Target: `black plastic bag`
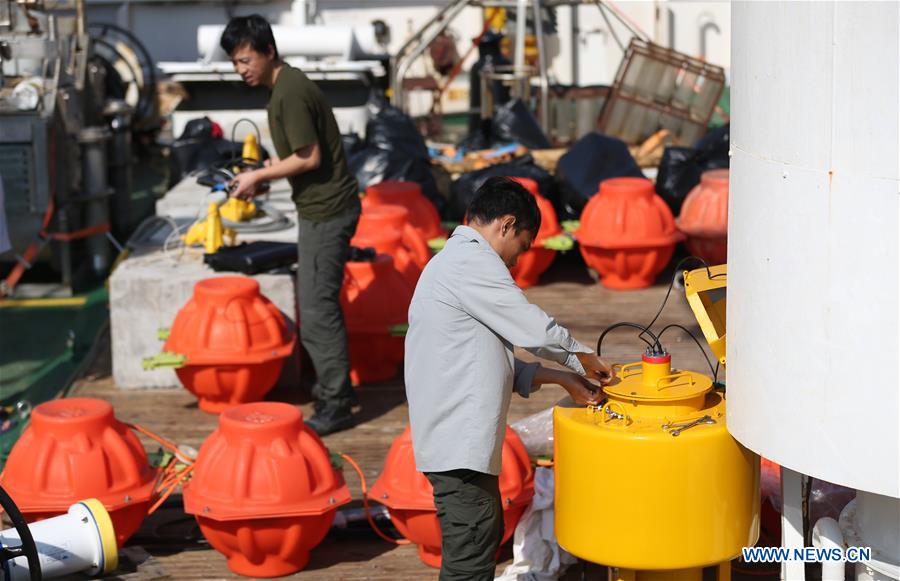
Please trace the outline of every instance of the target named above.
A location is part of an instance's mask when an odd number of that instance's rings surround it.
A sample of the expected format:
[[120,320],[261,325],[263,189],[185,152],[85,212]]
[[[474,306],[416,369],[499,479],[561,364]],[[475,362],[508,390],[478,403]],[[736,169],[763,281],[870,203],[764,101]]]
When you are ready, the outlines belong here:
[[366,128],[366,145],[382,150],[404,157],[429,161],[428,149],[413,120],[401,111],[382,100],[370,101],[369,107],[375,114],[368,122]]
[[577,219],[587,202],[597,193],[600,181],[615,177],[645,177],[623,141],[597,132],[592,132],[581,138],[559,160],[556,173],[560,183],[560,203],[557,209],[561,219]]
[[518,143],[530,149],[545,149],[553,146],[540,127],[539,123],[532,113],[520,99],[515,99],[498,108],[493,119],[492,126],[495,140],[508,143],[513,142]]
[[530,155],[526,155],[509,162],[495,165],[482,169],[462,174],[457,181],[453,184],[451,197],[446,216],[449,220],[461,222],[476,191],[488,178],[496,176],[517,177],[529,178],[537,181],[539,192],[552,201],[558,199],[556,182],[548,172],[536,165]]
[[729,166],[729,124],[707,132],[692,148],[684,147],[666,147],[659,166],[656,184],[656,191],[664,200],[676,216],[680,213],[681,206],[691,189],[699,183],[703,172],[713,169],[725,168]]
[[364,142],[360,136],[354,132],[350,134],[342,134],[341,136],[344,153],[347,158],[360,150],[364,147]]
[[440,194],[431,171],[431,164],[426,145],[412,120],[398,109],[388,104],[383,100],[370,101],[369,107],[375,114],[367,124],[365,146],[348,155],[348,167],[356,178],[361,189],[388,180],[414,181],[420,185],[424,194],[441,213],[444,209],[446,201]]
[[483,120],[480,128],[469,133],[457,146],[468,151],[494,148],[512,143],[517,143],[531,149],[545,149],[553,146],[540,127],[538,122],[531,112],[520,99],[515,99],[498,108],[492,120]]

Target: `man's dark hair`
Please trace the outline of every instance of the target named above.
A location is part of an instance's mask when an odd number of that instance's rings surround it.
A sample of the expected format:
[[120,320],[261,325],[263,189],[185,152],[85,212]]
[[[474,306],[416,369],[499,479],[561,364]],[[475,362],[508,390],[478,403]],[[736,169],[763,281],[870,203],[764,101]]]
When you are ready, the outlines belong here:
[[267,20],[258,14],[248,16],[236,17],[230,20],[222,34],[220,41],[221,48],[230,56],[238,48],[248,45],[254,50],[263,54],[268,54],[270,47],[274,52],[274,58],[279,59],[278,50],[271,27]]
[[522,185],[508,178],[495,176],[487,179],[476,192],[468,207],[467,216],[470,221],[477,221],[482,224],[488,224],[505,215],[512,215],[515,219],[514,226],[516,233],[526,230],[536,235],[540,227],[541,221],[541,215],[534,196],[527,191]]

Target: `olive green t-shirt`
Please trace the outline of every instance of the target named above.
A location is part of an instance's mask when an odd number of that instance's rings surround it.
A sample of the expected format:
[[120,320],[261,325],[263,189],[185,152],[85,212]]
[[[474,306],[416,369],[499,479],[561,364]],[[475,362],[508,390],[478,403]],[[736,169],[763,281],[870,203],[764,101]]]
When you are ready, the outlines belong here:
[[270,132],[277,155],[283,160],[298,150],[318,142],[322,161],[317,169],[289,177],[293,200],[301,217],[314,221],[322,221],[334,217],[350,207],[359,198],[358,182],[349,172],[344,154],[341,135],[331,108],[320,88],[300,70],[285,64],[277,76],[267,107]]

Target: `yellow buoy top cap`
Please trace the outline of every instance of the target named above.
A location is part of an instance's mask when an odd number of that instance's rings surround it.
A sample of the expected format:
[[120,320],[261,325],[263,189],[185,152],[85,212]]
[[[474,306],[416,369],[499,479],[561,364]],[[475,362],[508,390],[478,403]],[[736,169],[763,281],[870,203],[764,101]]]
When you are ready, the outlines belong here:
[[619,366],[616,380],[604,388],[605,393],[613,398],[655,404],[696,399],[712,389],[712,380],[703,374],[671,368],[671,355],[643,355],[642,361]]

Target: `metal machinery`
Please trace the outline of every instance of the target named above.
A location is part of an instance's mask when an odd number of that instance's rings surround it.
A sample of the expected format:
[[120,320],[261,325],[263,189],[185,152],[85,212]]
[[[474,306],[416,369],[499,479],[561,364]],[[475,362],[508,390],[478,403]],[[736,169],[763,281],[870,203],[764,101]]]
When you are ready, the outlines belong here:
[[[374,88],[384,84],[386,73],[383,62],[386,58],[384,40],[375,27],[361,27],[307,24],[304,17],[289,25],[274,25],[273,31],[280,56],[289,64],[299,68],[323,90],[333,108],[336,120],[342,133],[365,136],[366,124],[370,115],[366,105]],[[243,139],[247,134],[234,131],[239,119],[250,119],[260,130],[262,145],[271,147],[265,108],[268,95],[264,87],[250,88],[245,85],[218,44],[225,26],[204,24],[197,27],[197,49],[200,59],[196,61],[166,61],[158,63],[160,70],[185,90],[185,98],[172,114],[172,129],[174,137],[180,136],[188,121],[207,115],[222,127],[226,137]]]
[[[538,95],[539,120],[542,128],[548,132],[551,125],[551,92],[545,43],[544,24],[545,20],[544,9],[585,4],[598,6],[605,19],[607,10],[636,36],[642,37],[641,33],[615,9],[599,0],[452,0],[438,10],[432,18],[405,42],[391,59],[391,85],[392,103],[403,110],[407,110],[406,93],[422,84],[408,77],[413,64],[426,52],[433,41],[446,31],[455,19],[469,6],[487,8],[516,8],[515,60],[513,64],[501,70],[486,69],[481,72],[483,79],[486,75],[490,80],[507,83],[515,96],[526,98],[530,96],[531,85],[535,82],[539,85]],[[537,67],[533,68],[525,65],[526,22],[530,11],[533,17],[537,54]],[[492,102],[488,100],[482,104],[482,117],[491,115]],[[435,101],[439,101],[441,93],[446,87],[436,87]],[[487,18],[485,32],[490,23]],[[587,97],[597,97],[592,93]]]
[[[555,142],[565,142],[594,129],[619,137],[630,144],[640,143],[661,127],[685,143],[692,144],[709,120],[724,85],[723,69],[667,48],[652,43],[648,37],[611,3],[600,0],[453,0],[445,5],[396,52],[391,61],[391,87],[393,104],[407,112],[409,105],[407,95],[412,90],[427,89],[433,92],[432,114],[439,114],[441,96],[450,85],[459,65],[442,84],[431,79],[409,78],[413,65],[468,6],[496,9],[515,8],[514,63],[477,70],[481,78],[471,80],[472,108],[479,109],[482,119],[493,115],[491,98],[481,100],[481,95],[490,96],[487,85],[502,86],[504,93],[521,98],[530,104],[533,84],[537,86],[536,107],[540,124],[546,134]],[[577,6],[584,4],[597,6],[609,28],[611,15],[634,36],[627,48],[615,37],[625,56],[611,91],[609,87],[551,87],[545,23],[548,18],[547,11],[564,6]],[[474,43],[478,45],[490,28],[502,28],[495,13],[486,12],[484,30]],[[526,48],[526,33],[529,16],[533,26],[534,48]],[[532,66],[525,62],[527,53],[537,53]],[[580,57],[581,48],[575,47],[572,52],[576,63]],[[571,135],[571,126],[578,126],[575,136]]]
[[[126,104],[107,100],[107,83],[112,80],[105,60],[95,54],[93,43],[85,28],[84,0],[65,0],[49,3],[38,0],[1,0],[0,5],[0,172],[5,192],[5,210],[14,251],[1,258],[0,270],[4,275],[0,295],[11,294],[26,271],[38,262],[49,264],[54,285],[49,292],[42,285],[38,292],[70,294],[74,285],[104,275],[111,265],[113,247],[108,239],[113,223],[122,223],[127,212],[130,193],[130,109]],[[116,152],[112,172],[108,167],[109,150]]]
[[704,567],[716,566],[719,581],[730,579],[730,560],[740,554],[742,547],[755,545],[759,534],[759,457],[739,444],[726,429],[724,392],[714,389],[711,378],[692,371],[672,369],[670,355],[657,349],[644,355],[640,362],[618,366],[618,379],[604,389],[606,399],[597,407],[555,407],[554,416],[556,535],[561,546],[580,558],[614,567],[613,578],[623,581],[702,580]]

